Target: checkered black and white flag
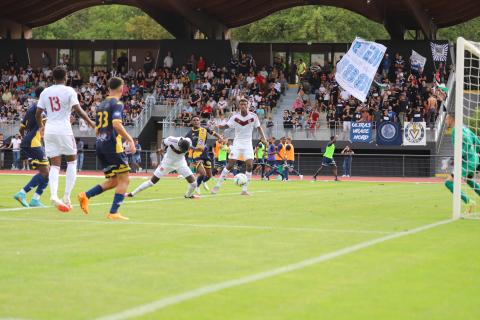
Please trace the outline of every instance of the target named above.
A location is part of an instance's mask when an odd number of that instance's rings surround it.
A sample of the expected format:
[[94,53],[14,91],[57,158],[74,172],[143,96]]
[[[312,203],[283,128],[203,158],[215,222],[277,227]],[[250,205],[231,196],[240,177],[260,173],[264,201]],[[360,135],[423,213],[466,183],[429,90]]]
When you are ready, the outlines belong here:
[[437,62],[446,62],[447,60],[448,48],[448,44],[436,44],[432,42],[431,43],[431,48],[432,52],[433,60]]

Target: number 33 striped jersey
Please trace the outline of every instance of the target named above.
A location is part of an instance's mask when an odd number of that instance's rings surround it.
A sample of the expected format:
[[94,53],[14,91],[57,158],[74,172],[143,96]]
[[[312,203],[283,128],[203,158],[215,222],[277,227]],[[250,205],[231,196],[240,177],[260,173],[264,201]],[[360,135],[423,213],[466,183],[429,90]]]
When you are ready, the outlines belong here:
[[122,122],[123,111],[124,107],[122,103],[115,98],[107,97],[96,109],[96,118],[97,142],[96,140],[97,149],[100,147],[104,153],[119,153],[123,152],[121,136],[117,133],[113,126],[113,122]]

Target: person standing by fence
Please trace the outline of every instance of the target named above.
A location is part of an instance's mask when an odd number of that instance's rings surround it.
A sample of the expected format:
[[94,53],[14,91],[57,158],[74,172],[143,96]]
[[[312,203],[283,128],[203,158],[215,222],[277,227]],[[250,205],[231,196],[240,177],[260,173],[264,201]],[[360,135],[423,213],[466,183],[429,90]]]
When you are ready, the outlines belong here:
[[342,177],[350,177],[351,175],[351,166],[354,153],[354,151],[347,145],[341,152],[342,155],[344,155],[343,169],[343,173],[344,172]]
[[84,159],[84,143],[82,140],[78,139],[77,140],[77,172],[81,172],[83,167]]
[[21,161],[20,160],[20,147],[22,140],[19,134],[16,134],[11,140],[10,144],[8,148],[12,148],[13,154],[13,159],[12,170],[20,170]]
[[6,146],[4,139],[4,136],[1,132],[0,135],[0,169],[3,169],[4,165],[4,157]]

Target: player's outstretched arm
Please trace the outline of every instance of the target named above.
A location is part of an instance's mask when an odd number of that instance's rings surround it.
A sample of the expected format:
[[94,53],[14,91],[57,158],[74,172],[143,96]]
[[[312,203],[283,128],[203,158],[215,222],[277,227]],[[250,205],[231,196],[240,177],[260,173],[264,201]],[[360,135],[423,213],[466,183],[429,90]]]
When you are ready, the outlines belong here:
[[[72,108],[77,114],[78,115],[85,121],[90,128],[94,129],[95,127],[95,122],[94,122],[90,119],[85,111],[77,104],[78,105],[74,105]],[[38,110],[37,111],[38,113]]]
[[212,135],[219,140],[223,140],[223,136],[218,133],[214,131],[213,130]]
[[24,137],[25,130],[26,126],[26,116],[24,116],[21,122],[20,129],[19,127],[19,132],[22,138]]
[[39,130],[40,133],[43,138],[44,130],[44,120],[43,115],[42,115],[44,110],[42,108],[38,107],[37,107],[35,115],[35,117]]
[[114,129],[120,136],[126,140],[129,145],[129,149],[132,154],[136,153],[136,149],[135,144],[132,138],[125,129],[121,121],[116,119],[112,120],[112,125]]
[[257,129],[260,135],[262,143],[263,142],[266,146],[267,144],[267,140],[262,127],[260,125]]

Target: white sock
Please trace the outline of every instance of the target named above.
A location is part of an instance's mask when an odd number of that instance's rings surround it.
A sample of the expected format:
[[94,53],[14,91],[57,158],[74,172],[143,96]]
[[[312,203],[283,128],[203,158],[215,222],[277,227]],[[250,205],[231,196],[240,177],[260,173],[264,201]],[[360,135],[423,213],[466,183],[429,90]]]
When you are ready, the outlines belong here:
[[20,193],[26,194],[26,191],[22,188],[20,191]]
[[71,203],[70,198],[71,192],[75,184],[76,178],[76,173],[77,161],[67,162],[66,179],[66,184],[64,196],[64,199],[69,200],[66,202]]
[[189,184],[188,189],[186,195],[187,198],[191,197],[194,191],[197,187],[197,184],[195,180],[194,182]]
[[32,197],[33,200],[39,200],[41,196],[42,195],[40,195],[36,193],[34,193],[34,195]]
[[242,186],[242,191],[246,192],[248,190],[248,186],[250,182],[252,176],[252,172],[246,172],[247,179],[247,183],[246,184]]
[[58,199],[58,184],[60,167],[56,166],[52,166],[50,167],[49,176],[49,180],[51,195],[51,199],[55,199],[54,200]]
[[230,172],[226,167],[222,170],[222,171],[220,176],[217,182],[216,186],[219,187],[220,187]]
[[154,185],[154,183],[150,180],[144,182],[134,190],[130,193],[133,195],[134,195]]

